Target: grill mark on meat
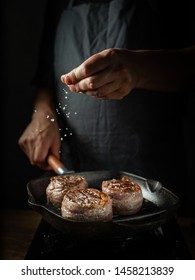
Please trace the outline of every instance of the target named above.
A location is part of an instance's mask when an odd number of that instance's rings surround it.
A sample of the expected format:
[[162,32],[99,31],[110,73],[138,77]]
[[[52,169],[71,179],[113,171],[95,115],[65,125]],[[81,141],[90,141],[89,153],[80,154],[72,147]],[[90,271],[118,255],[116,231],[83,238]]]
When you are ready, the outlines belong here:
[[47,188],[46,189],[47,202],[52,204],[52,205],[56,207],[60,207],[64,195],[68,190],[78,188],[83,188],[88,186],[88,184],[86,180],[82,176],[78,175],[62,175],[58,176],[54,176],[50,178],[50,182]]
[[143,201],[143,196],[141,188],[137,183],[126,177],[124,177],[120,180],[113,179],[111,180],[103,181],[102,184],[102,191],[108,195],[112,198],[113,211],[115,214],[124,215],[128,215],[137,213],[140,209],[142,205]]
[[57,188],[60,188],[64,186],[76,186],[80,185],[83,181],[83,177],[76,175],[78,176],[66,175],[63,175],[59,176],[55,176],[51,177],[51,184],[55,184],[56,189]]
[[112,210],[112,201],[110,197],[99,190],[94,188],[80,188],[78,189],[74,189],[67,191],[63,198],[62,202],[61,211],[62,216],[66,219],[77,221],[107,221],[111,220],[113,215]]
[[89,208],[93,208],[97,206],[97,205],[104,206],[105,204],[108,200],[107,195],[103,194],[105,193],[99,192],[98,190],[91,188],[87,189],[83,189],[81,188],[79,189],[71,190],[67,191],[66,196],[66,198],[70,201],[79,205],[82,207]]
[[129,192],[140,192],[141,190],[139,185],[134,182],[130,179],[126,177],[124,177],[120,180],[118,180],[114,179],[109,181],[107,181],[107,187],[113,190],[114,191]]

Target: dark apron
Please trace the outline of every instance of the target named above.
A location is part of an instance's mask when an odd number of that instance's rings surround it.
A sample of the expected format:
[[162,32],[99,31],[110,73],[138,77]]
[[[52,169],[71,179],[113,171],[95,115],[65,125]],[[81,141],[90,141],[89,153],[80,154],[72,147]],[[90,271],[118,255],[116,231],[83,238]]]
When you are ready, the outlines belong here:
[[166,39],[163,35],[162,22],[157,11],[152,8],[148,1],[126,0],[115,0],[111,1],[94,1],[76,5],[72,4],[62,13],[57,31],[55,49],[55,71],[57,86],[57,95],[59,103],[59,111],[63,119],[63,149],[62,154],[63,160],[68,167],[76,171],[110,169],[128,171],[139,175],[156,179],[172,184],[180,168],[178,164],[178,152],[181,148],[180,122],[181,114],[180,98],[173,93],[165,94],[154,92],[147,92],[143,90],[135,90],[121,101],[110,101],[100,100],[81,94],[71,93],[60,81],[60,76],[76,67],[93,54],[112,47],[134,49],[161,48],[165,46]]

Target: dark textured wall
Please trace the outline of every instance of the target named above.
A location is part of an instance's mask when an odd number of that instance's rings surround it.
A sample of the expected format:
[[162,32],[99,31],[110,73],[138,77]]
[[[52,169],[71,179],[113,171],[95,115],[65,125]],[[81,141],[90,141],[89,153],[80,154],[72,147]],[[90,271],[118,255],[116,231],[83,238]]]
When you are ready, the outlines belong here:
[[[43,24],[43,18],[46,4],[46,0],[39,1],[27,0],[29,1],[22,0],[18,1],[10,0],[6,0],[2,5],[2,29],[3,33],[2,48],[2,61],[1,66],[3,80],[1,84],[3,92],[2,97],[1,108],[2,117],[1,119],[2,133],[3,171],[3,189],[6,196],[3,200],[4,204],[8,206],[27,207],[27,198],[26,185],[28,181],[41,175],[42,171],[37,168],[31,166],[28,160],[18,146],[18,139],[28,123],[30,119],[32,110],[33,90],[30,84],[32,78],[37,64],[38,50]],[[188,201],[187,202],[189,215],[195,215],[194,196],[195,196],[194,179],[195,138],[193,134],[194,130],[194,106],[195,102],[194,93],[192,93],[189,102],[189,107],[184,124],[184,140],[186,144],[186,163],[188,167],[188,177],[186,180],[185,190],[189,189]]]

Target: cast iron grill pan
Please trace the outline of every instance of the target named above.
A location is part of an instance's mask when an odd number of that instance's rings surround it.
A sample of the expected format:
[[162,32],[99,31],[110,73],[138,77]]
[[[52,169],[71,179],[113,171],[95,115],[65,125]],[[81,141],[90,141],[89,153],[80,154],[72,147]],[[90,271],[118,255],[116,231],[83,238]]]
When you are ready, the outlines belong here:
[[30,207],[42,215],[42,216],[47,222],[58,230],[66,234],[80,238],[100,238],[101,236],[104,238],[112,236],[127,236],[135,234],[138,232],[150,230],[158,227],[165,223],[178,212],[177,211],[180,204],[180,201],[178,197],[166,188],[158,181],[148,179],[123,171],[90,171],[86,172],[73,173],[82,176],[88,181],[90,187],[101,189],[101,184],[103,180],[120,179],[125,176],[130,178],[140,185],[144,198],[144,202],[140,211],[133,215],[128,215],[124,216],[114,215],[112,221],[106,222],[82,222],[66,220],[61,216],[60,210],[47,203],[46,196],[46,188],[50,181],[50,177],[53,175],[30,181],[27,185],[27,189],[29,197],[28,202]]

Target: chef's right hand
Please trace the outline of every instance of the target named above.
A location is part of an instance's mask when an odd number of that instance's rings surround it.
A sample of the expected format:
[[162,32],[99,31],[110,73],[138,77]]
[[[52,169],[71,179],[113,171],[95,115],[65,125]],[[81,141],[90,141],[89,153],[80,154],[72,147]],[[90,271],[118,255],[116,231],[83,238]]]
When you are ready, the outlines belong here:
[[47,170],[51,169],[47,162],[47,156],[51,153],[59,159],[60,147],[60,135],[58,123],[54,116],[51,116],[48,114],[38,112],[34,112],[32,120],[27,127],[19,139],[18,143],[20,147],[29,159],[32,165],[36,165],[42,169]]
[[93,55],[86,60],[80,65],[69,72],[61,76],[61,80],[64,84],[68,85],[72,92],[81,92],[87,95],[106,100],[121,100],[130,93],[133,89],[137,87],[138,80],[137,69],[137,65],[135,65],[134,60],[135,53],[131,51],[124,49],[114,48],[110,48]]

